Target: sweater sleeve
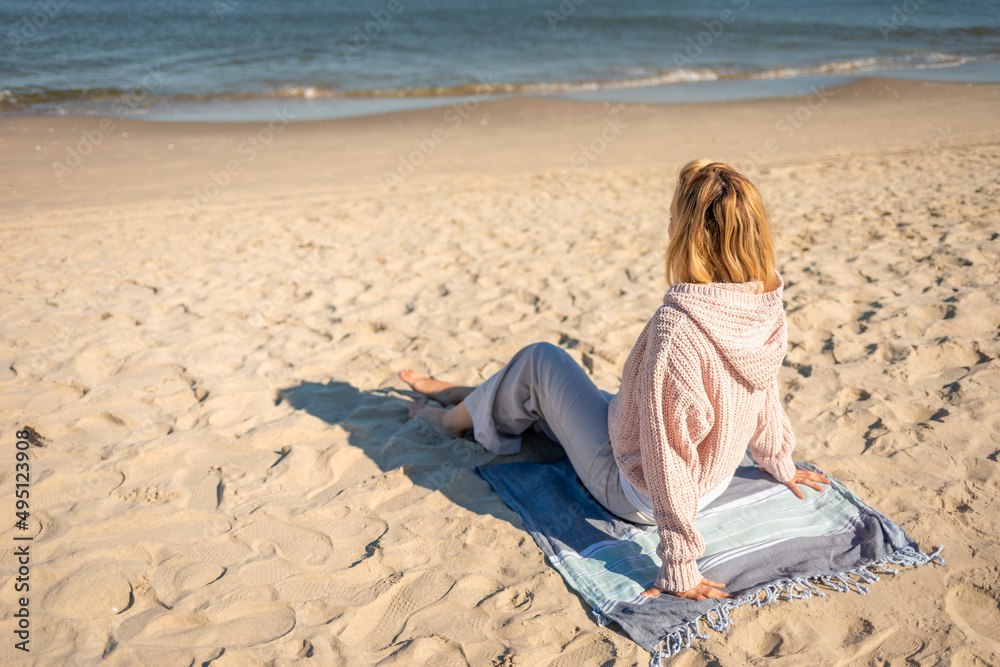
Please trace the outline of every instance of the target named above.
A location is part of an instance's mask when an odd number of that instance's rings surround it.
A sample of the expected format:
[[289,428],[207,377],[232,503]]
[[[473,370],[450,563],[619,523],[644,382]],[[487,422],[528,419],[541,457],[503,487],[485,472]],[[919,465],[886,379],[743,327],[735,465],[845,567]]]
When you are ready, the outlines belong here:
[[697,442],[706,430],[704,417],[699,415],[693,396],[681,383],[676,373],[668,372],[663,362],[654,362],[647,365],[640,378],[640,414],[639,445],[645,482],[651,499],[660,542],[656,551],[663,564],[654,585],[671,593],[683,593],[701,582],[702,576],[696,565],[696,559],[704,553],[705,545],[703,538],[693,526],[698,504],[698,486],[692,471],[697,459]]
[[788,416],[780,402],[777,377],[768,389],[764,406],[758,419],[757,430],[749,448],[754,459],[778,481],[785,482],[792,479],[795,473],[795,466],[791,454],[795,444],[795,440]]

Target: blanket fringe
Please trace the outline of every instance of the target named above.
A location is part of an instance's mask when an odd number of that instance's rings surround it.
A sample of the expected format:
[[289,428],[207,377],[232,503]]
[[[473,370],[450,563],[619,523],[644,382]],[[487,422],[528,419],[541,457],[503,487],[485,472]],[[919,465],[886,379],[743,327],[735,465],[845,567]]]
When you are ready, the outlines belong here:
[[604,612],[600,607],[595,606],[591,610],[596,619],[597,624],[600,628],[607,625],[612,621]]
[[[754,592],[737,599],[724,602],[714,609],[663,637],[653,652],[649,663],[649,667],[663,667],[663,660],[671,658],[682,650],[691,646],[692,637],[703,639],[709,638],[700,628],[700,623],[703,619],[711,629],[722,632],[728,631],[734,622],[730,619],[730,612],[740,607],[753,604],[759,607],[777,601],[783,595],[788,599],[808,599],[815,595],[825,598],[825,593],[812,582],[820,582],[839,592],[853,591],[864,596],[869,590],[868,585],[881,579],[870,569],[879,567],[884,573],[895,574],[900,570],[887,566],[894,565],[908,567],[934,562],[945,565],[945,559],[940,555],[943,545],[928,555],[910,546],[901,548],[886,558],[843,573],[814,577],[784,580],[769,584]],[[595,614],[606,623],[606,617],[595,608]]]

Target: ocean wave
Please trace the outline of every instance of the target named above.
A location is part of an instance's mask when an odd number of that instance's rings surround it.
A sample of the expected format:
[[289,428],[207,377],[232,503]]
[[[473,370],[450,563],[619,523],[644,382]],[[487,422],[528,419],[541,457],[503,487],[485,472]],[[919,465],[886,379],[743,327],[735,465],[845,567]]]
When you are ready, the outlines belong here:
[[134,91],[112,88],[93,88],[91,89],[69,89],[20,91],[4,89],[0,92],[0,109],[43,107],[56,107],[66,104],[72,105],[89,103],[102,108],[106,108],[120,104],[126,104],[131,108],[154,106],[161,98],[148,94],[137,95]]
[[823,74],[859,74],[883,70],[906,69],[921,69],[959,66],[971,62],[972,58],[937,52],[919,52],[893,58],[878,58],[872,57],[828,63],[810,67],[780,68],[736,78],[764,79],[785,78]]
[[293,99],[297,100],[470,97],[481,98],[503,95],[537,95],[560,94],[608,89],[624,89],[721,80],[775,79],[828,74],[844,75],[861,74],[883,70],[953,67],[972,62],[999,62],[994,59],[975,58],[932,51],[917,51],[889,58],[870,57],[803,67],[781,67],[757,72],[732,69],[704,69],[632,70],[630,74],[642,74],[628,78],[600,79],[585,81],[497,82],[486,80],[450,85],[387,89],[342,90],[330,85],[292,85],[257,91],[207,94],[144,94],[137,98],[134,92],[115,88],[45,90],[24,91],[0,89],[0,112],[38,114],[75,112],[98,113],[123,109],[140,114],[145,109],[163,104],[233,102],[267,99]]

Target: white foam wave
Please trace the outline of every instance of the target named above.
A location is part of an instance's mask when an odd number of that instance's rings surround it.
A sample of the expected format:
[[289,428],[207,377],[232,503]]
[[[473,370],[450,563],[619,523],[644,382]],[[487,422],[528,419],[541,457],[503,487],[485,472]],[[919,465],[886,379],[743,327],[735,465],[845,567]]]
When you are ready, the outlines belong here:
[[810,67],[785,67],[749,75],[745,78],[762,79],[771,79],[822,74],[847,74],[896,69],[921,69],[959,66],[970,62],[971,58],[936,52],[919,52],[896,58],[878,58],[872,57],[846,61],[827,63]]

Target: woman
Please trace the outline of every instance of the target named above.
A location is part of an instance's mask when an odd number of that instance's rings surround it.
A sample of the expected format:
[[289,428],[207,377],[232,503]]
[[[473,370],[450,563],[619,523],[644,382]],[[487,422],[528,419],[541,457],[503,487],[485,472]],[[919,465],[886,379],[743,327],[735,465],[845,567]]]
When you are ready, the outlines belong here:
[[821,474],[795,468],[791,456],[795,438],[779,398],[777,375],[787,348],[787,329],[768,218],[758,190],[743,176],[724,163],[696,160],[682,168],[672,202],[666,265],[669,288],[662,305],[645,326],[625,363],[620,391],[609,401],[565,351],[548,343],[534,344],[519,351],[505,367],[476,389],[440,382],[415,371],[402,371],[399,376],[415,390],[449,407],[444,409],[414,402],[409,416],[427,421],[439,433],[457,436],[472,428],[478,441],[499,455],[517,452],[521,433],[532,426],[561,443],[583,484],[603,507],[624,520],[657,526],[662,567],[654,584],[642,594],[650,598],[664,592],[688,599],[728,598],[724,584],[702,578],[695,561],[704,553],[704,541],[693,525],[697,512],[726,489],[747,448],[762,468],[803,499],[798,483],[818,490],[830,481]]

